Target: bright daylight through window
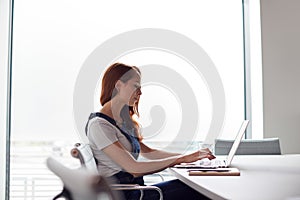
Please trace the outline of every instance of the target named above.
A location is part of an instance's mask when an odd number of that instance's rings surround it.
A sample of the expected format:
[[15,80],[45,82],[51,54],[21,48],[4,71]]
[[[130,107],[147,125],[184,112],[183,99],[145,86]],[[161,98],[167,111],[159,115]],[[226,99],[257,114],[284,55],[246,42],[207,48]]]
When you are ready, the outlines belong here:
[[[216,122],[218,127],[213,135],[225,138],[233,138],[245,116],[244,103],[244,69],[243,18],[242,1],[238,0],[199,0],[186,2],[169,0],[163,1],[154,0],[150,2],[113,0],[104,2],[97,1],[85,2],[62,0],[43,1],[33,0],[22,1],[14,0],[14,10],[12,80],[12,112],[10,190],[11,199],[50,199],[62,189],[59,180],[46,169],[44,162],[49,155],[60,157],[69,166],[78,166],[77,161],[70,157],[69,151],[73,144],[85,139],[84,124],[89,114],[77,116],[80,109],[73,98],[76,94],[79,77],[86,63],[105,45],[112,48],[97,57],[105,66],[99,66],[99,76],[94,81],[92,97],[83,95],[79,98],[91,105],[89,112],[97,111],[101,108],[99,101],[102,71],[111,63],[120,62],[141,67],[142,73],[142,94],[139,107],[140,119],[145,142],[160,148],[186,149],[186,145],[192,142],[206,140],[212,123]],[[84,77],[87,83],[93,75],[91,71],[91,76]],[[127,37],[131,40],[121,41],[121,37]]]

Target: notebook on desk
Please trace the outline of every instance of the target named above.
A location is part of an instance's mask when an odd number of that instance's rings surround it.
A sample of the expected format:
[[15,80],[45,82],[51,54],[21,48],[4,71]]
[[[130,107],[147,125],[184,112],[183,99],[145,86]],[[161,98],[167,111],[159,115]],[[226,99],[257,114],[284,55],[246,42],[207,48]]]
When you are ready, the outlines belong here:
[[248,125],[249,124],[249,120],[244,120],[238,132],[234,142],[228,155],[226,159],[219,159],[217,158],[212,160],[204,159],[201,160],[197,162],[193,163],[183,164],[173,166],[177,168],[196,169],[211,169],[224,168],[228,168],[230,165],[236,152],[241,141]]
[[192,176],[240,176],[240,172],[239,169],[235,168],[217,168],[215,169],[196,169],[188,170],[189,175]]

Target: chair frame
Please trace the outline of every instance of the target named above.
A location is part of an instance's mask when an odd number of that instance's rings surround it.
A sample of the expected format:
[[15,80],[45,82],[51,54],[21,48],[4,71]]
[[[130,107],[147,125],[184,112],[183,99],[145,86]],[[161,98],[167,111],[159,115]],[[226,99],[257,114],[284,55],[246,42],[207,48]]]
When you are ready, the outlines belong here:
[[[76,143],[70,152],[72,157],[79,159],[81,166],[86,168],[92,172],[98,174],[98,170],[96,162],[94,156],[93,156],[91,148],[89,144],[80,143]],[[155,186],[141,186],[137,184],[110,184],[111,189],[114,191],[136,190],[138,190],[140,191],[140,200],[142,200],[142,199],[144,195],[144,190],[154,190],[158,192],[161,200],[163,199],[163,195],[161,190],[159,187]],[[89,153],[89,155],[91,158],[88,158],[88,160],[92,158],[91,162],[91,165],[87,166],[87,164],[85,161],[86,159],[82,153],[82,152],[84,148],[87,148]]]

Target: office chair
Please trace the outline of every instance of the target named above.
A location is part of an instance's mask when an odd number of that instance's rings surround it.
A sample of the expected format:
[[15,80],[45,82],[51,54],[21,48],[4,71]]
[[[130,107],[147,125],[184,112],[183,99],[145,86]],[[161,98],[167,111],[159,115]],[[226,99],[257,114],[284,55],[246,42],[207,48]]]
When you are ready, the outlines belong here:
[[[75,158],[79,159],[82,166],[86,168],[89,171],[94,174],[98,174],[99,173],[97,167],[96,162],[89,144],[77,143],[76,143],[74,148],[71,151],[71,155]],[[110,186],[113,191],[132,190],[139,190],[140,192],[140,199],[142,199],[144,190],[155,190],[159,193],[160,199],[160,200],[164,199],[163,198],[162,192],[160,188],[155,186],[142,186],[135,184],[110,184]]]
[[99,175],[92,174],[83,168],[75,169],[71,169],[65,166],[55,159],[51,157],[46,159],[46,164],[49,170],[50,170],[56,175],[60,178],[63,183],[64,187],[63,191],[59,194],[54,197],[53,199],[63,198],[69,200],[85,200],[83,199],[94,200],[102,199],[104,198],[110,200],[117,200],[119,199],[116,193],[113,192],[105,178]]
[[[281,155],[280,143],[278,138],[266,138],[268,139],[256,140],[248,139],[242,140],[237,150],[236,155]],[[233,144],[234,140],[216,139],[215,142],[215,154],[218,155],[228,155],[229,152]]]

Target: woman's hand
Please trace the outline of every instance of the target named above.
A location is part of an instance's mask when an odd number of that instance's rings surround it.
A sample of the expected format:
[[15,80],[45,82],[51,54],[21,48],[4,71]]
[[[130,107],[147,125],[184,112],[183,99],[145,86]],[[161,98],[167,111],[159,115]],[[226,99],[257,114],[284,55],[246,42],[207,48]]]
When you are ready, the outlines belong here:
[[194,162],[200,160],[204,158],[206,158],[210,159],[210,160],[215,158],[215,157],[212,153],[208,148],[204,148],[206,149],[202,149],[193,153],[186,155],[184,155],[180,157],[177,159],[175,164],[188,163]]
[[214,159],[216,158],[208,148],[203,148],[205,149],[201,149],[197,152],[199,152],[199,156],[200,160],[204,158],[208,158],[209,160]]

